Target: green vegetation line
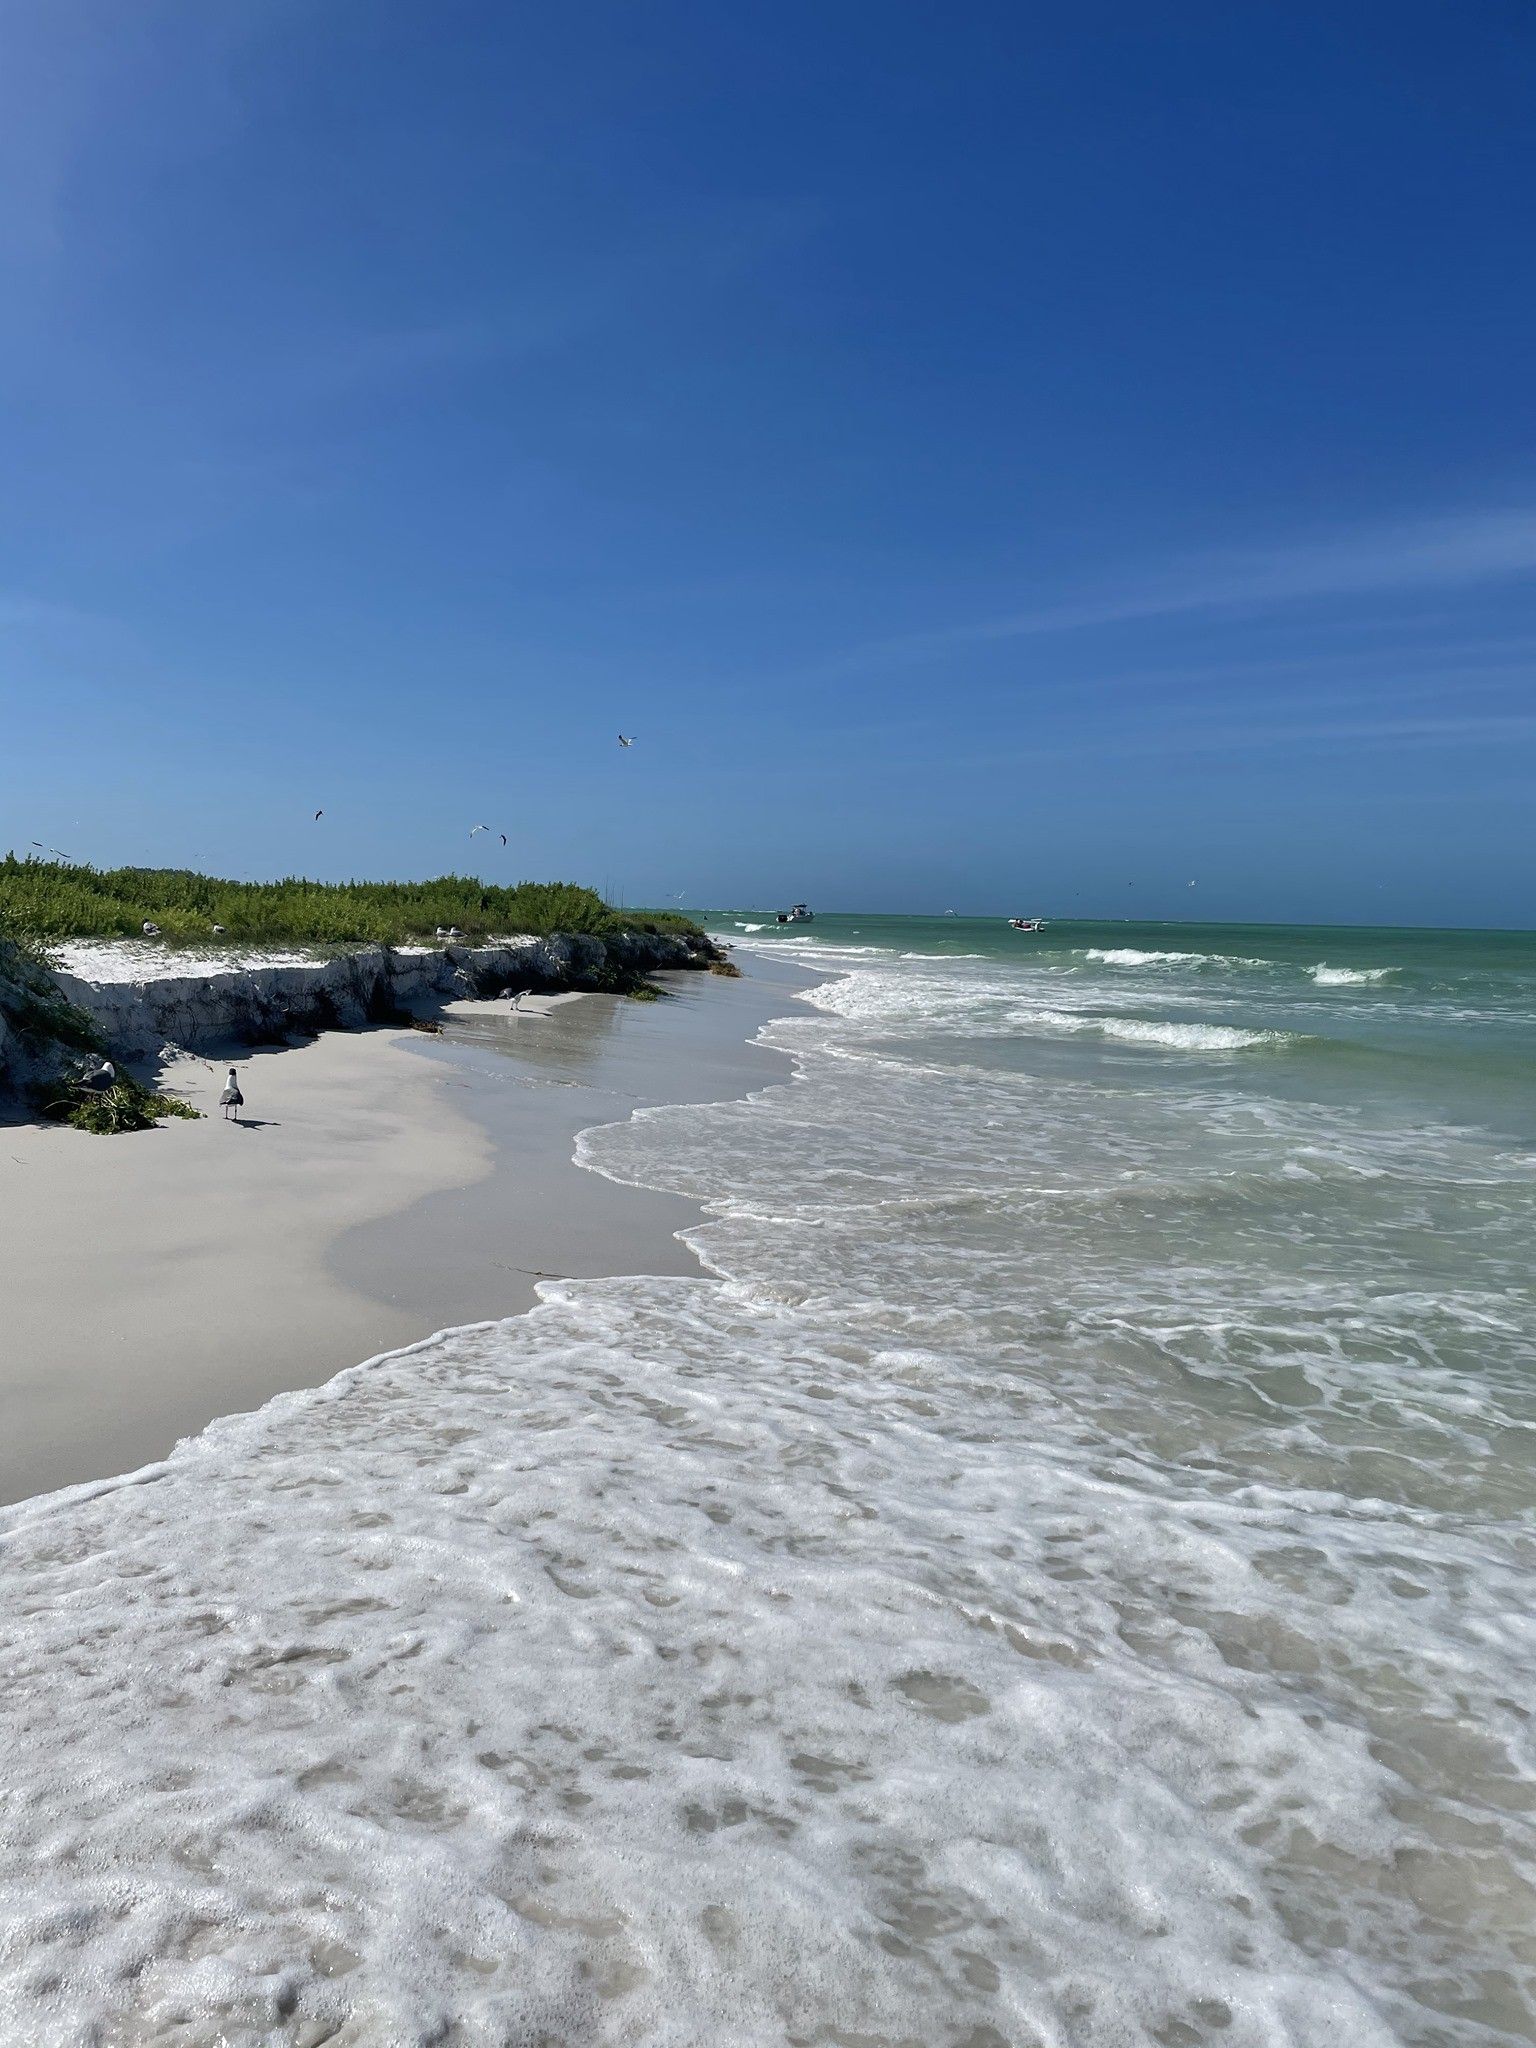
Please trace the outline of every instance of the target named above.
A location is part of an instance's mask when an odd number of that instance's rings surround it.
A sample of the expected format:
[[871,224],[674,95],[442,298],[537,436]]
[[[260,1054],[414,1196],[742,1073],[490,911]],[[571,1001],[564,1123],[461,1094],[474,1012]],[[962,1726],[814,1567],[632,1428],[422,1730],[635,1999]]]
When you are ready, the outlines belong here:
[[0,924],[43,940],[139,938],[145,920],[158,924],[163,940],[184,944],[311,944],[319,946],[431,940],[439,928],[455,927],[469,940],[516,935],[587,934],[601,937],[628,931],[688,935],[700,932],[691,919],[669,912],[625,912],[613,909],[593,890],[573,884],[521,882],[510,888],[486,886],[478,878],[449,875],[426,881],[327,883],[294,877],[264,884],[222,880],[183,869],[123,868],[106,870],[33,858],[19,859],[11,852],[0,863]]

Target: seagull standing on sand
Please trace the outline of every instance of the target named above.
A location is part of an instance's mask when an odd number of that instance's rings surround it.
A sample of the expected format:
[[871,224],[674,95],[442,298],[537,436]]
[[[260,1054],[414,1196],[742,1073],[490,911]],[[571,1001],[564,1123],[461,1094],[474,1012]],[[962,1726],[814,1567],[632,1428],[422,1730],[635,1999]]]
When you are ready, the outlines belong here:
[[232,1065],[228,1070],[228,1078],[226,1084],[219,1097],[219,1102],[224,1111],[225,1121],[229,1120],[232,1111],[236,1113],[234,1119],[238,1124],[238,1110],[245,1104],[243,1094],[238,1084],[236,1070]]

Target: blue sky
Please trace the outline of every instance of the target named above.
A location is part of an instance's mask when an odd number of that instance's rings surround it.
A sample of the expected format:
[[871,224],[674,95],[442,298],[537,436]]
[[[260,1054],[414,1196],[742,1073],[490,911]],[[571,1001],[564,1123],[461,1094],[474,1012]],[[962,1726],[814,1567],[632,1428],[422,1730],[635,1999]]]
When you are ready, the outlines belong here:
[[1536,464],[1532,436],[1535,19],[1526,5],[849,5],[562,5],[4,0],[0,24],[0,844],[245,873],[572,875],[642,901],[1004,910],[1149,914],[1536,925]]

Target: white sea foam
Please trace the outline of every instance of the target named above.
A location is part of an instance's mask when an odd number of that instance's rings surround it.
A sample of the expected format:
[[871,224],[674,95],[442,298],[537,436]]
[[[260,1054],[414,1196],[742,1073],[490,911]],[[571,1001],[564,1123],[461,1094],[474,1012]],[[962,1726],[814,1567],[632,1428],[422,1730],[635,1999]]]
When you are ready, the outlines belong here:
[[1123,1043],[1194,1052],[1227,1052],[1299,1044],[1297,1035],[1271,1030],[1187,1021],[1150,1019],[1041,1007],[1024,1007],[1010,1011],[1010,1022],[1018,1029],[1043,1031],[1054,1034],[1092,1034]]
[[1146,1020],[1131,1018],[1099,1018],[1093,1021],[1104,1036],[1126,1042],[1193,1051],[1234,1051],[1265,1047],[1275,1048],[1300,1043],[1298,1035],[1279,1031],[1170,1020]]
[[[1532,1790],[1529,1454],[1536,1317],[1524,1277],[1536,1162],[1446,1120],[1400,1121],[1257,1093],[1270,1062],[1166,1063],[1110,1085],[1097,1068],[987,1071],[953,1022],[968,1004],[983,1040],[1032,1007],[1024,969],[866,959],[764,1034],[798,1056],[796,1083],[742,1102],[652,1112],[583,1135],[584,1163],[709,1205],[691,1237],[718,1278],[559,1283],[530,1318],[455,1332],[209,1432],[151,1475],[0,1517],[9,1605],[0,1726],[8,1767],[0,2038],[33,2048],[339,2048],[906,2043],[1067,2048],[1485,2048],[1528,2039]],[[1057,1066],[1084,1032],[1141,1021],[1065,1012]]]
[[1390,979],[1399,971],[1392,967],[1357,969],[1329,966],[1326,962],[1309,967],[1306,971],[1318,986],[1346,986],[1380,984]]
[[1085,948],[1083,957],[1107,965],[1130,967],[1161,964],[1200,965],[1221,957],[1195,952],[1118,947],[1114,948]]
[[1272,968],[1275,963],[1259,957],[1202,952],[1115,947],[1083,949],[1082,958],[1104,965],[1132,968],[1154,965],[1185,968],[1252,969]]
[[[915,1028],[936,1039],[978,1040],[993,1035],[1091,1036],[1174,1051],[1231,1052],[1267,1047],[1275,1050],[1302,1042],[1297,1034],[1255,1026],[1222,1024],[1182,1019],[1149,1019],[1116,1013],[1097,1000],[1069,1008],[1063,1001],[1041,1002],[1042,992],[1058,997],[1071,983],[1065,975],[1049,981],[1039,969],[1026,978],[995,961],[978,962],[981,972],[971,972],[962,956],[914,956],[912,972],[871,971],[861,962],[828,961],[828,965],[861,967],[817,994],[816,1003],[868,1032]],[[1200,998],[1174,990],[1165,999],[1171,1006],[1196,1006]]]
[[[211,1436],[158,1477],[21,1524],[7,1558],[22,1608],[7,1719],[12,1849],[34,1872],[7,1900],[11,2037],[45,2048],[111,2024],[115,2041],[529,2041],[735,2042],[877,2033],[927,2041],[1047,2036],[1068,1984],[1094,1988],[1085,2041],[1141,2040],[1221,2011],[1232,2043],[1392,2042],[1369,1989],[1296,1938],[1251,1837],[1316,1829],[1300,1865],[1388,1862],[1400,1838],[1389,1774],[1343,1721],[1320,1728],[1284,1613],[1294,1605],[1298,1503],[1207,1515],[1115,1484],[1092,1455],[1043,1461],[1029,1448],[1052,1408],[1042,1389],[976,1389],[928,1347],[845,1356],[846,1338],[699,1283],[655,1282],[566,1289],[526,1325],[461,1333]],[[1313,1599],[1306,1620],[1339,1655],[1403,1665],[1406,1705],[1418,1704],[1444,1657],[1421,1608],[1362,1601],[1340,1614]],[[1243,1594],[1279,1671],[1223,1672],[1208,1620],[1238,1592],[1242,1551],[1277,1567]],[[1307,1528],[1322,1588],[1360,1578],[1383,1536]],[[1463,1566],[1454,1541],[1421,1546],[1411,1572],[1440,1620]],[[1497,1863],[1483,1859],[1460,1908],[1497,1911]],[[1169,1574],[1186,1618],[1169,1626]]]

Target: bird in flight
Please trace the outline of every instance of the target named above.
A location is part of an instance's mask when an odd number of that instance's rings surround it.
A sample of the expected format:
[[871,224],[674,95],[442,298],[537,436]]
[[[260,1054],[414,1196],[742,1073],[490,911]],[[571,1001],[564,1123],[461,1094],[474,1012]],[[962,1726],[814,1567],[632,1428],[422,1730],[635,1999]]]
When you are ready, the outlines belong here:
[[635,742],[636,736],[625,736],[621,731],[618,736],[618,741],[621,748],[630,748]]
[[323,815],[323,808],[316,810],[314,814],[314,821],[318,821]]
[[470,830],[469,836],[472,838],[478,834],[489,830],[488,825],[482,824],[478,824]]
[[501,844],[505,847],[508,843],[508,839],[505,833],[499,834]]

